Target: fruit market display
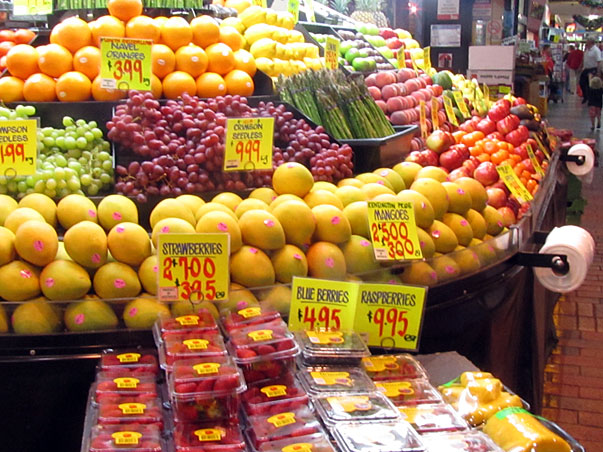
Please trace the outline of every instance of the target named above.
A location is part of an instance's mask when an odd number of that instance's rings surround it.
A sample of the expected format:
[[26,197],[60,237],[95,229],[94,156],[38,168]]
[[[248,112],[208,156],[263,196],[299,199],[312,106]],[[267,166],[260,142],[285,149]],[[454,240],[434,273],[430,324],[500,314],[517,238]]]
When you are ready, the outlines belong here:
[[392,126],[372,98],[364,83],[360,80],[345,76],[341,71],[322,70],[314,72],[307,71],[297,76],[291,77],[285,79],[279,78],[278,90],[280,98],[299,109],[315,123],[323,125],[328,134],[337,139],[377,138],[389,136],[395,132]]
[[[107,350],[103,353],[88,403],[86,428],[81,449],[93,452],[118,450],[173,451],[225,450],[234,452],[284,450],[296,450],[302,447],[324,452],[381,450],[437,450],[499,452],[519,443],[526,452],[533,447],[545,447],[552,452],[570,452],[569,443],[522,407],[521,398],[504,391],[501,381],[487,372],[464,372],[456,379],[436,389],[431,385],[428,373],[419,362],[408,354],[384,355],[356,354],[354,343],[362,339],[348,332],[343,342],[322,345],[324,350],[332,345],[330,354],[320,353],[312,356],[313,366],[294,361],[301,348],[317,338],[334,337],[335,330],[304,330],[296,332],[295,340],[283,321],[272,311],[243,309],[246,319],[238,323],[235,312],[221,318],[221,323],[231,325],[223,339],[215,320],[212,325],[201,319],[204,313],[157,320],[154,330],[160,369],[152,352],[137,350]],[[181,346],[190,350],[190,356],[166,365],[166,341],[174,334],[176,325]],[[215,343],[237,343],[220,350],[220,356],[198,345],[213,335]],[[236,337],[246,337],[246,346]],[[265,315],[273,319],[262,323]]]
[[52,29],[49,44],[36,47],[29,44],[17,44],[6,52],[6,65],[9,75],[0,78],[0,99],[5,102],[29,101],[34,102],[64,101],[69,102],[85,101],[90,99],[112,101],[126,97],[126,91],[102,88],[100,74],[101,53],[99,48],[101,37],[149,39],[153,42],[151,51],[152,67],[152,92],[158,97],[176,98],[185,92],[206,97],[229,94],[251,95],[254,91],[253,75],[257,72],[254,57],[242,47],[245,39],[233,25],[243,24],[242,19],[225,20],[221,23],[207,15],[195,17],[190,23],[181,16],[154,18],[143,15],[143,4],[138,0],[114,0],[107,3],[109,14],[88,23],[76,16],[65,19]]

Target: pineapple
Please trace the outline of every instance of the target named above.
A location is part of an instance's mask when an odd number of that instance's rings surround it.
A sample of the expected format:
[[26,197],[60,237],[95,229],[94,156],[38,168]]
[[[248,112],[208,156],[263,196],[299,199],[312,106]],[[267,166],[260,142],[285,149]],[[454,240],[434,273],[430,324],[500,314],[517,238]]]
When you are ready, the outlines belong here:
[[356,0],[355,3],[356,7],[350,18],[358,22],[369,23],[374,24],[380,28],[389,26],[386,17],[381,10],[382,2],[381,0]]

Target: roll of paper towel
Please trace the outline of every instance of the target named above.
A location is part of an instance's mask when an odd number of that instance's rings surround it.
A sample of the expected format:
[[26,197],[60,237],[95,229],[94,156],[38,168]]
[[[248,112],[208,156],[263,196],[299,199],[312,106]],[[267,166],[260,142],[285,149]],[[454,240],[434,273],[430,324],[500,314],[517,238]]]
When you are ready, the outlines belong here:
[[588,174],[593,168],[595,163],[595,159],[593,151],[588,145],[584,144],[577,144],[569,148],[568,155],[577,156],[584,156],[584,163],[581,165],[575,162],[570,161],[566,162],[567,167],[570,172],[571,173],[577,176],[582,176]]
[[569,272],[564,275],[557,274],[553,269],[540,267],[534,268],[536,276],[542,285],[551,291],[563,293],[570,292],[578,288],[583,282],[594,257],[595,249],[595,243],[591,235],[584,229],[576,226],[569,225],[555,228],[550,232],[544,245],[540,250],[540,254],[549,254],[566,255],[569,266]]

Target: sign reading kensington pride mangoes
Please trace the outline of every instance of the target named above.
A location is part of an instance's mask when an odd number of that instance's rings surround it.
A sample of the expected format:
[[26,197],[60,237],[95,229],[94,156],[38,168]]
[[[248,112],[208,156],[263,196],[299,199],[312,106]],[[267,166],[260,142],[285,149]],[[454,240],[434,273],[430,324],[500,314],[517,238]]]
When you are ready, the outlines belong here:
[[290,330],[312,330],[318,328],[333,328],[343,330],[354,330],[365,338],[369,346],[410,350],[417,350],[419,342],[427,288],[416,286],[342,282],[318,279],[293,277],[292,294],[289,319]]

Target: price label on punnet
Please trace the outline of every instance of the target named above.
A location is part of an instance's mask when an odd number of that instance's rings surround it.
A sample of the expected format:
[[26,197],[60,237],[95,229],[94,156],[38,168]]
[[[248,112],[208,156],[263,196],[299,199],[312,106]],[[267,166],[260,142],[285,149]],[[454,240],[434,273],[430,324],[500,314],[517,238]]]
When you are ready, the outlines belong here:
[[340,41],[336,37],[332,36],[327,36],[325,46],[325,65],[327,69],[332,69],[334,70],[338,68],[338,57],[339,53]]
[[418,349],[421,328],[424,309],[424,303],[427,291],[426,287],[383,284],[360,284],[354,330],[367,338],[369,346],[377,346],[387,348],[403,349],[413,351]]
[[0,121],[0,175],[10,178],[25,175],[34,175],[36,172],[37,148],[37,126],[38,122],[35,118],[25,120],[4,120]]
[[273,117],[267,117],[257,118],[231,118],[227,119],[226,145],[224,159],[224,171],[249,171],[272,168],[272,153],[273,141],[274,121]]
[[152,72],[151,63],[151,52],[152,40],[124,38],[101,38],[101,87],[108,89],[132,89],[146,91],[151,91],[151,76]]
[[500,177],[506,186],[509,190],[517,199],[520,203],[532,201],[533,197],[518,177],[511,166],[507,164],[497,166],[497,171]]
[[417,232],[413,204],[409,202],[380,202],[368,201],[369,227],[376,260],[393,260],[422,259],[422,253]]
[[159,233],[158,248],[159,269],[158,274],[158,298],[162,301],[177,301],[184,300],[196,303],[206,300],[212,301],[221,300],[228,298],[229,277],[229,256],[230,236],[225,233]]
[[334,281],[318,279],[294,277],[292,284],[292,294],[289,319],[289,329],[294,330],[314,329],[318,327],[353,330],[358,290],[358,283]]

